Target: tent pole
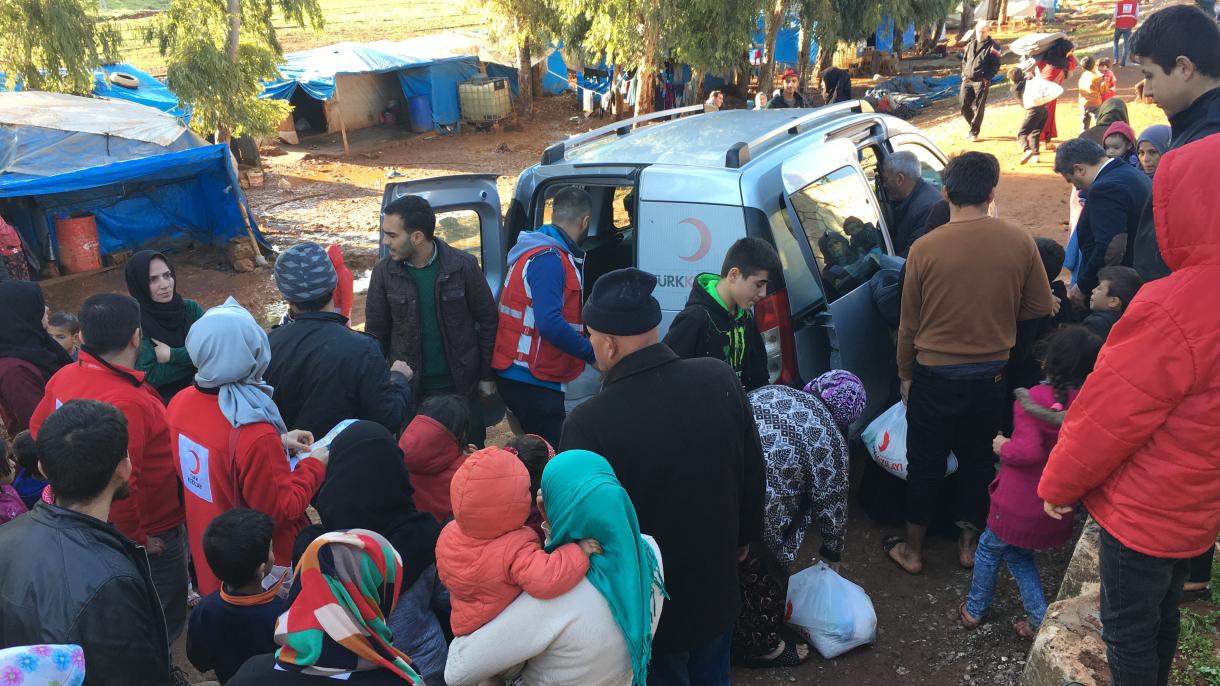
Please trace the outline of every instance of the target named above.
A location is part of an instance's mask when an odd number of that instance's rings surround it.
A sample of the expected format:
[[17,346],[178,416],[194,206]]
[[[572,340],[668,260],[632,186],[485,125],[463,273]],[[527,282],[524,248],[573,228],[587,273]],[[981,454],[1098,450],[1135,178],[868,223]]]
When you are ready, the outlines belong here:
[[340,74],[335,74],[335,87],[333,95],[336,105],[337,112],[340,120],[340,124],[341,134],[345,157],[349,155],[349,147],[345,124],[339,92],[339,80]]

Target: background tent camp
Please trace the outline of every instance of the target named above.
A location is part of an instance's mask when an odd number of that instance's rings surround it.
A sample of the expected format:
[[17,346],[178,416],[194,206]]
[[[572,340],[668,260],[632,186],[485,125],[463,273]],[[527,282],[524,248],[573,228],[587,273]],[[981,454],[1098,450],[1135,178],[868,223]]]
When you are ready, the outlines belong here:
[[[395,43],[396,49],[411,55],[456,56],[473,56],[478,58],[488,77],[503,77],[508,79],[513,97],[519,95],[517,58],[515,54],[502,50],[484,33],[477,31],[455,30],[411,38]],[[532,50],[531,67],[544,92],[555,95],[568,91],[568,68],[559,50],[553,47],[542,50]]]
[[410,47],[387,41],[366,44],[346,42],[286,55],[286,64],[279,66],[281,79],[264,85],[262,97],[288,100],[293,105],[292,122],[304,119],[316,133],[335,133],[345,129],[351,131],[380,123],[382,113],[391,101],[398,101],[407,112],[411,98],[425,98],[430,121],[426,125],[439,127],[455,125],[460,121],[457,84],[479,74],[479,58],[475,56],[429,55],[413,54]]
[[[0,215],[19,230],[27,254],[40,264],[60,254],[55,229],[56,219],[86,212],[95,216],[100,254],[187,242],[221,247],[247,230],[242,210],[250,210],[237,181],[235,165],[226,145],[208,145],[173,116],[133,102],[30,91],[0,94]],[[259,236],[251,216],[251,229]]]

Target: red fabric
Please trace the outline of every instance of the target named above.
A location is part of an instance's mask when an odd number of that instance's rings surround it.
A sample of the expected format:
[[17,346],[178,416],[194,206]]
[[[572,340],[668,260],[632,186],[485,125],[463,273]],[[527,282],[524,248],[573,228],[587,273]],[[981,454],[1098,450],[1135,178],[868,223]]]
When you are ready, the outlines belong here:
[[[30,420],[31,433],[36,437],[43,422],[59,406],[71,400],[88,399],[107,402],[119,409],[127,419],[128,439],[128,454],[131,460],[130,497],[112,504],[109,520],[126,536],[143,545],[147,536],[164,533],[182,524],[185,518],[184,507],[179,494],[179,483],[164,406],[157,391],[144,381],[144,373],[116,365],[127,377],[103,365],[93,356],[82,350],[78,361],[59,370],[47,383],[45,393]],[[141,381],[139,386],[133,385],[132,378]]]
[[43,395],[45,380],[41,371],[33,364],[23,359],[12,357],[0,358],[0,416],[10,439],[29,427],[30,418]]
[[538,599],[554,598],[572,589],[588,573],[588,558],[576,543],[565,544],[549,554],[544,551],[535,532],[524,525],[530,510],[530,480],[527,470],[515,455],[499,448],[488,448],[472,454],[454,475],[450,491],[456,519],[445,526],[437,542],[437,570],[442,583],[450,590],[452,610],[450,619],[454,635],[468,635],[497,616],[523,591]]
[[[566,383],[578,378],[585,368],[585,361],[567,354],[546,341],[537,330],[524,326],[523,314],[533,304],[526,292],[524,271],[532,257],[555,248],[544,245],[521,255],[512,267],[500,300],[499,321],[491,365],[493,369],[502,370],[509,368],[516,361],[526,361],[530,372],[536,379],[557,383]],[[580,278],[570,259],[564,254],[560,260],[565,276],[562,315],[566,322],[579,330],[583,329],[582,308],[582,290]],[[519,341],[522,336],[530,336],[529,353],[519,353]]]
[[[290,470],[280,437],[274,427],[267,423],[247,425],[235,430],[220,411],[218,397],[190,386],[176,395],[170,403],[167,412],[176,466],[183,481],[189,546],[197,570],[199,591],[203,596],[219,590],[220,582],[207,564],[202,545],[203,534],[211,520],[225,511],[242,506],[260,511],[274,519],[273,548],[277,565],[291,566],[292,547],[296,536],[309,522],[305,515],[306,508],[323,481],[326,468],[316,460],[303,458],[294,472]],[[233,455],[229,449],[231,435],[236,430],[237,434]]]
[[334,294],[334,303],[336,310],[344,316],[350,318],[354,303],[354,275],[345,265],[341,249],[337,244],[332,244],[327,247],[326,252],[337,273],[337,284]]
[[1105,90],[1102,95],[1103,102],[1117,95],[1116,87],[1117,81],[1115,76],[1112,70],[1107,69],[1102,72],[1103,81],[1106,85]]
[[1110,136],[1116,134],[1124,136],[1128,141],[1133,152],[1136,148],[1136,135],[1131,125],[1126,122],[1120,121],[1115,121],[1106,130],[1103,136],[1103,141]]
[[454,474],[465,461],[466,457],[455,436],[439,422],[430,417],[419,415],[414,418],[404,432],[399,442],[409,474],[415,504],[419,510],[433,514],[439,522],[444,522],[452,513],[450,486]]
[[[1060,85],[1065,81],[1069,71],[1074,69],[1075,59],[1069,55],[1069,70],[1063,70],[1043,61],[1037,62],[1037,67],[1042,78]],[[1048,111],[1048,119],[1041,132],[1041,141],[1048,142],[1057,137],[1056,113],[1057,99],[1046,103]]]
[[[1026,549],[1045,549],[1062,545],[1071,537],[1073,523],[1071,518],[1056,520],[1045,514],[1041,499],[1037,497],[1037,488],[1040,476],[1059,434],[1059,426],[1029,413],[1018,400],[1014,405],[1014,428],[1011,439],[1000,450],[1001,469],[990,487],[991,498],[987,526],[1006,543]],[[1030,402],[1048,409],[1056,403],[1053,391],[1049,385],[1040,385],[1029,389]],[[1069,395],[1069,406],[1077,394],[1074,390]]]
[[1119,0],[1116,2],[1115,19],[1115,29],[1130,29],[1136,26],[1138,18],[1138,0]]
[[1220,397],[1220,311],[1210,295],[1220,289],[1220,232],[1215,231],[1215,217],[1220,215],[1220,197],[1211,186],[1220,175],[1220,134],[1165,153],[1154,177],[1152,200],[1157,241],[1171,275],[1145,284],[1114,327],[1078,399],[1069,412],[1038,489],[1039,497],[1054,504],[1073,504],[1080,499],[1099,524],[1124,545],[1143,554],[1165,558],[1191,558],[1210,549],[1220,531]]

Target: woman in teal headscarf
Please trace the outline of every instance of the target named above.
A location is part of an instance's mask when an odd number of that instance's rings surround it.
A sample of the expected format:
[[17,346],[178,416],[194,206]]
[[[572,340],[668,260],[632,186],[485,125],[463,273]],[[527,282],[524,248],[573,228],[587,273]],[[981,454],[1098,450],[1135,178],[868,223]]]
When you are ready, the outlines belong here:
[[[640,534],[634,506],[605,459],[589,451],[575,450],[559,454],[546,465],[541,482],[542,510],[548,532],[547,551],[579,538],[594,537],[601,543],[605,554],[591,556],[588,576],[564,596],[542,602],[524,593],[499,615],[470,636],[456,638],[451,645],[444,679],[451,686],[473,685],[493,676],[520,677],[528,684],[646,684],[653,632],[659,619],[664,593],[661,557],[651,537]],[[613,637],[615,628],[623,640],[624,651]]]

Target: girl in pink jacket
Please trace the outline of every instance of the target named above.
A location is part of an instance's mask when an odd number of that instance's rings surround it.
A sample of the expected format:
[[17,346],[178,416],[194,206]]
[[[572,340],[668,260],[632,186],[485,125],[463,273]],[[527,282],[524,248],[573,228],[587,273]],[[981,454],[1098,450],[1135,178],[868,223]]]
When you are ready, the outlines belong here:
[[1092,369],[1103,341],[1081,325],[1062,327],[1047,338],[1043,362],[1047,381],[1033,388],[1015,390],[1014,427],[1011,440],[998,435],[993,444],[1000,459],[1000,471],[990,487],[991,503],[986,527],[979,539],[969,596],[959,604],[960,619],[967,628],[975,628],[981,623],[993,597],[1000,564],[1004,561],[1018,586],[1027,617],[1014,623],[1014,630],[1022,636],[1033,637],[1042,622],[1047,606],[1032,551],[1063,545],[1072,535],[1072,518],[1055,520],[1045,514],[1037,488],[1044,467],[1057,439],[1064,414]]

